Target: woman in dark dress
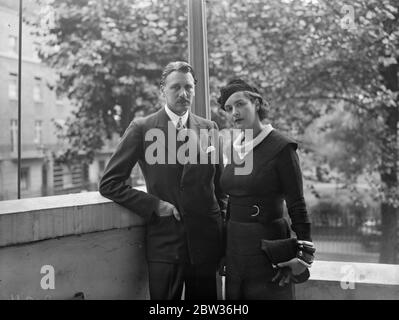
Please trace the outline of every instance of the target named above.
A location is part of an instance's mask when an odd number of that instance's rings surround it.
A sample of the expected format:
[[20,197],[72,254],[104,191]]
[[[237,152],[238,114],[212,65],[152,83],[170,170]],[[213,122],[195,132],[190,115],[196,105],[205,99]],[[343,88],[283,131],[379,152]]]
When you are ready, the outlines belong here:
[[[222,188],[229,196],[229,211],[227,219],[226,282],[226,299],[295,299],[294,284],[302,275],[307,274],[312,260],[314,249],[311,239],[310,223],[303,195],[302,173],[300,169],[296,142],[273,129],[271,125],[263,125],[261,121],[265,118],[265,104],[257,89],[237,78],[221,89],[218,102],[232,119],[236,128],[243,131],[234,141],[232,151],[233,155],[226,166],[221,179]],[[292,229],[296,234],[297,239],[292,239],[298,247],[298,254],[288,260],[273,264],[270,258],[262,249],[262,240],[274,240],[290,238],[291,231],[287,220],[283,218],[283,210],[284,200],[287,207]],[[247,174],[239,174],[238,168],[252,160],[252,170]],[[310,249],[303,258],[303,247]]]

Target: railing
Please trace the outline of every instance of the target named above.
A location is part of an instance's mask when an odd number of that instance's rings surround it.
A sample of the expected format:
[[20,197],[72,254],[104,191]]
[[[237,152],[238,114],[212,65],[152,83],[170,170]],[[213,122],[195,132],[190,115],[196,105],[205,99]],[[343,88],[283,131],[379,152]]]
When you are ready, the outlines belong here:
[[[83,193],[0,202],[0,299],[71,299],[77,294],[87,299],[148,299],[148,292],[144,237],[145,225],[138,215],[100,196],[98,192]],[[297,299],[397,299],[399,295],[399,266],[367,263],[316,261],[311,270],[311,277],[309,281],[296,287]]]

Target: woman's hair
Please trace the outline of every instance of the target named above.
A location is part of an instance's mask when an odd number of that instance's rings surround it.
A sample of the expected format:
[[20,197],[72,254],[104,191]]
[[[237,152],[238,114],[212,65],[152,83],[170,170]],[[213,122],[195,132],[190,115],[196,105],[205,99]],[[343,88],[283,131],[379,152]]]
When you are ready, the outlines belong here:
[[225,104],[229,97],[236,92],[244,92],[244,94],[254,105],[257,100],[259,103],[259,110],[257,110],[258,115],[260,120],[266,119],[268,104],[262,97],[259,92],[257,88],[248,84],[248,83],[241,79],[233,79],[226,85],[220,89],[220,95],[217,101],[222,109],[225,110]]

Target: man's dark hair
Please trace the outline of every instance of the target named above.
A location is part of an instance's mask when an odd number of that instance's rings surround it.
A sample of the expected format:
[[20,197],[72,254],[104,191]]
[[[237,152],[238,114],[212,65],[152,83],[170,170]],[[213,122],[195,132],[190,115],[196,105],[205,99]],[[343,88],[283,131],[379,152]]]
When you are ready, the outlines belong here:
[[184,73],[191,73],[194,79],[194,84],[196,84],[197,80],[193,69],[191,65],[186,62],[182,61],[176,61],[174,62],[170,62],[164,69],[161,76],[160,85],[162,87],[164,87],[167,76],[171,73],[175,71],[178,71]]

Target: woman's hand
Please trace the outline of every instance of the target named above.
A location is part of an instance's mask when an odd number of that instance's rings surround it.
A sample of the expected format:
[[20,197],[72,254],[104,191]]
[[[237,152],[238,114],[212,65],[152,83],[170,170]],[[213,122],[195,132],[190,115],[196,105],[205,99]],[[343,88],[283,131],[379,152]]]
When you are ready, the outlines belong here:
[[279,268],[276,275],[273,277],[272,282],[274,282],[278,281],[279,285],[280,286],[282,287],[288,284],[292,281],[294,281],[293,278],[294,277],[290,268],[286,267],[287,268]]
[[288,261],[280,263],[277,264],[278,270],[277,274],[276,275],[272,280],[273,282],[277,281],[279,282],[279,286],[284,286],[290,283],[291,282],[297,282],[296,276],[302,274],[311,265],[306,265],[306,263],[299,261],[300,260],[296,257]]
[[295,276],[303,273],[310,265],[306,266],[306,263],[304,262],[298,261],[300,260],[296,257],[288,261],[280,263],[277,264],[277,266],[281,268],[284,267],[289,267],[291,270],[293,275]]

